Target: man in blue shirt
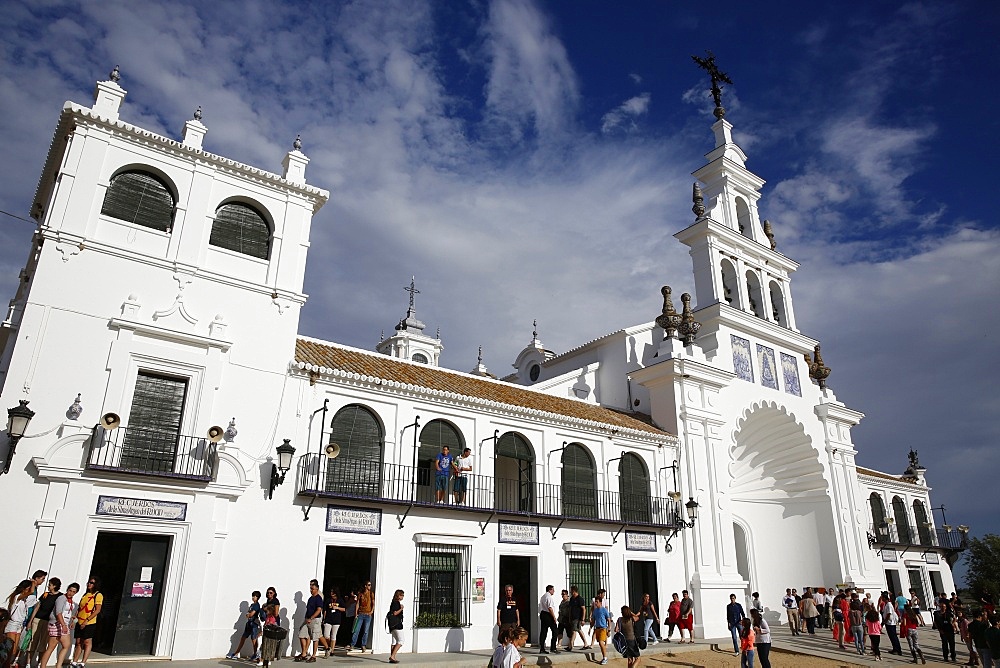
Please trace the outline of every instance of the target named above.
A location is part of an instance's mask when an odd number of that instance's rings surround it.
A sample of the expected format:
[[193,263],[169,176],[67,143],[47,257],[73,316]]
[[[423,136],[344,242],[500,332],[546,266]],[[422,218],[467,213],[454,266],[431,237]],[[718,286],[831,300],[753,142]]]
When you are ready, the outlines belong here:
[[609,628],[609,624],[612,617],[610,610],[605,606],[604,599],[606,591],[600,588],[594,601],[591,619],[594,631],[594,638],[598,641],[602,654],[602,660],[599,665],[606,665],[608,662],[606,651],[606,643],[608,638]]
[[734,648],[734,652],[737,657],[740,653],[740,637],[741,622],[746,617],[741,604],[737,602],[737,598],[735,594],[730,594],[730,602],[727,606],[726,614],[728,627],[731,632]]
[[444,445],[441,452],[437,456],[435,460],[435,484],[437,503],[439,504],[443,503],[447,490],[453,459],[449,451],[449,447]]
[[[307,602],[305,618],[298,635],[301,646],[301,653],[293,659],[298,662],[304,661],[309,662],[315,662],[318,641],[322,636],[322,617],[324,610],[324,602],[322,597],[319,593],[319,585],[317,580],[313,579],[310,583],[310,596]],[[312,651],[309,655],[310,645],[312,645]]]

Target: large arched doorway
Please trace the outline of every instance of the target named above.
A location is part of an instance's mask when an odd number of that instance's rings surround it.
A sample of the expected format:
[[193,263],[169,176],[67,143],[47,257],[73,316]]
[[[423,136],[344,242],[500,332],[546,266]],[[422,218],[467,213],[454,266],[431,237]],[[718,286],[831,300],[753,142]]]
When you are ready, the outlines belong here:
[[[449,454],[453,459],[461,455],[464,444],[461,434],[451,423],[440,419],[434,419],[424,426],[420,433],[417,460],[417,502],[432,503],[435,499],[435,482],[436,474],[435,465],[437,457],[446,445],[449,449]],[[450,497],[446,488],[444,496],[446,502]]]
[[535,458],[533,449],[529,441],[522,435],[516,432],[507,432],[499,438],[496,445],[494,469],[494,507],[498,510],[517,512],[534,512],[534,496],[533,473]]
[[565,517],[588,518],[596,517],[597,504],[596,481],[596,470],[594,462],[590,454],[584,446],[578,443],[571,443],[563,450],[561,476],[562,512]]
[[619,463],[619,486],[621,518],[624,523],[649,523],[651,519],[651,505],[650,482],[647,468],[642,458],[634,453],[624,453]]
[[[756,591],[782,591],[787,587],[802,587],[836,580],[842,575],[832,505],[819,452],[804,428],[786,408],[774,402],[760,402],[747,409],[738,421],[730,450],[728,495],[734,520],[733,532],[735,551],[732,565],[744,579],[752,579]],[[756,544],[750,545],[750,527],[756,532]]]
[[381,423],[374,413],[365,406],[355,404],[346,406],[337,411],[331,423],[330,443],[340,445],[340,454],[339,458],[326,460],[326,491],[371,498],[379,498],[381,494],[384,434]]

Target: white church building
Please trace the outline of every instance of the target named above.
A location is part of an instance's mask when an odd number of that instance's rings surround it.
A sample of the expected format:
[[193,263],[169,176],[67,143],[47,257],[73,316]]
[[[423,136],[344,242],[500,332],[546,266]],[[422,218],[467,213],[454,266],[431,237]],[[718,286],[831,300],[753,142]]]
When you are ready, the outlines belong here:
[[[310,578],[344,593],[369,580],[378,592],[369,648],[389,651],[382,620],[394,589],[406,590],[408,652],[488,649],[496,635],[496,602],[504,584],[513,584],[523,622],[537,635],[536,601],[546,585],[578,586],[585,597],[605,587],[613,609],[649,594],[664,612],[673,592],[692,592],[696,637],[724,637],[727,597],[757,591],[772,614],[786,587],[851,586],[871,591],[916,589],[923,599],[954,588],[950,565],[964,547],[967,530],[936,523],[927,480],[914,452],[901,475],[858,468],[851,430],[864,416],[835,398],[817,341],[799,329],[791,286],[797,263],[777,251],[771,226],[757,214],[762,185],[722,115],[712,127],[716,145],[696,172],[692,218],[678,217],[676,238],[691,249],[695,297],[648,285],[651,322],[625,327],[561,354],[547,350],[536,334],[515,360],[515,374],[498,380],[481,364],[469,374],[440,367],[442,341],[426,333],[413,302],[390,336],[368,351],[298,335],[312,218],[331,195],[306,181],[307,158],[297,140],[278,175],[205,152],[199,111],[177,141],[145,130],[118,116],[125,94],[117,72],[97,85],[93,105],[64,104],[31,208],[37,226],[18,288],[0,329],[0,406],[11,409],[8,438],[0,437],[0,486],[7,500],[0,582],[11,584],[38,568],[71,583],[98,574],[106,600],[95,648],[100,654],[188,659],[223,656],[239,636],[250,591],[276,587],[286,626],[296,627],[303,617]],[[445,482],[439,503],[432,461],[446,444],[454,455],[471,448],[471,471]]]

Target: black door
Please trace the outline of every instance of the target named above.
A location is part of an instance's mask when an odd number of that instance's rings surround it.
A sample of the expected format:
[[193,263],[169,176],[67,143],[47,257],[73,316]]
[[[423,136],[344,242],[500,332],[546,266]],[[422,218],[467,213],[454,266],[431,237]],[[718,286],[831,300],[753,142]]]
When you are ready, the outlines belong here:
[[521,626],[531,632],[536,618],[535,609],[531,604],[536,599],[531,589],[531,557],[521,556],[501,555],[499,567],[499,581],[496,591],[497,600],[491,604],[495,607],[504,595],[505,586],[509,584],[513,586],[515,598],[520,616]]
[[[628,595],[627,604],[634,612],[638,613],[644,594],[649,594],[651,601],[655,608],[658,617],[663,618],[664,611],[660,611],[656,572],[656,563],[652,561],[646,561],[628,560],[627,565]],[[658,625],[654,622],[653,629],[656,636],[661,637]]]
[[[380,606],[387,606],[391,596],[391,592],[379,592],[375,578],[377,562],[377,549],[337,546],[327,546],[326,552],[321,594],[325,598],[331,590],[337,590],[339,599],[343,604],[350,593],[359,593],[366,582],[371,582],[375,598],[376,615]],[[339,630],[336,641],[337,645],[346,646],[350,642],[353,629],[346,621]],[[374,635],[379,629],[379,619],[373,619],[373,629],[369,633],[369,648],[373,641]]]
[[95,651],[115,655],[149,655],[153,653],[170,545],[170,537],[100,532],[96,544],[92,572],[100,578],[104,602],[98,621],[98,628],[94,643]]

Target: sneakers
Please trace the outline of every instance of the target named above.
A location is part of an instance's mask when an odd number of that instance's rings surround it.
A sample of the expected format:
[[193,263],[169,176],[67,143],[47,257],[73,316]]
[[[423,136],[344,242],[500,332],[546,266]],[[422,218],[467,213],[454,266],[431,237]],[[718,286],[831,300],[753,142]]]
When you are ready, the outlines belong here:
[[[239,658],[235,653],[231,652],[226,655],[227,660],[228,659],[233,660],[238,660]],[[76,665],[78,664],[74,664],[72,665]]]
[[249,661],[255,663],[261,662],[261,656],[259,652],[258,652],[251,656],[249,660]]
[[600,662],[599,666],[600,665],[607,665],[608,661],[608,657],[604,657]]

